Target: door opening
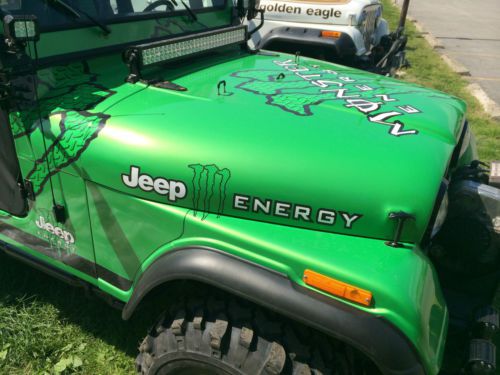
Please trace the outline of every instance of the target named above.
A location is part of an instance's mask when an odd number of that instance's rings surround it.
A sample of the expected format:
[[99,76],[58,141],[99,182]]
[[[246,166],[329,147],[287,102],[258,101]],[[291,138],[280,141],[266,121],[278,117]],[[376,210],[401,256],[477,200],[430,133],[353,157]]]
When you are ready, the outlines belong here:
[[15,149],[14,141],[7,112],[0,107],[0,210],[4,211],[15,216],[26,216],[27,212],[27,204],[23,192],[23,186],[21,173],[17,156]]

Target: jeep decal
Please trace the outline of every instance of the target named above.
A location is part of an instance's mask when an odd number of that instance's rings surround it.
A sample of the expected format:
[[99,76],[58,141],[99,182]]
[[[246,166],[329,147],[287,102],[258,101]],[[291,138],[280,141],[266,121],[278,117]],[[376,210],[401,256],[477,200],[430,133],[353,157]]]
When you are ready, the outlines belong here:
[[36,210],[37,219],[34,221],[37,228],[37,236],[45,240],[49,243],[51,249],[56,251],[58,257],[62,257],[64,255],[70,255],[76,253],[75,242],[75,235],[69,230],[68,230],[64,224],[54,223],[50,211],[43,209]]
[[129,174],[121,174],[122,182],[127,186],[131,188],[138,188],[145,192],[149,192],[153,191],[160,195],[165,196],[169,201],[174,202],[185,197],[187,192],[186,186],[183,182],[161,177],[154,178],[146,173],[141,173],[140,168],[135,166],[131,166]]

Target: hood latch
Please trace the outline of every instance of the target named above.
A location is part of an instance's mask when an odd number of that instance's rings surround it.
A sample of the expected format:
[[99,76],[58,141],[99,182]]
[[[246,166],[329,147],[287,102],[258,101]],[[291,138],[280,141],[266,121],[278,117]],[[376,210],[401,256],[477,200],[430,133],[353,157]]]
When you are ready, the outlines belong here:
[[395,232],[394,237],[392,241],[386,241],[386,245],[397,248],[405,246],[399,242],[406,222],[408,219],[415,220],[415,216],[405,212],[401,211],[399,212],[391,212],[388,217],[391,220],[397,221],[397,226]]

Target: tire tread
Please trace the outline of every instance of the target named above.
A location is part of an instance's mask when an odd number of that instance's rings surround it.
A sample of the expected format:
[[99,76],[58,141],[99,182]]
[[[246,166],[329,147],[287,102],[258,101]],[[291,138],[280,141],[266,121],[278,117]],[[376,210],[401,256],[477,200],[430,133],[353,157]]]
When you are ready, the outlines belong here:
[[227,301],[216,296],[179,301],[170,310],[170,319],[167,312],[162,316],[140,345],[136,363],[137,374],[150,375],[156,374],[159,368],[168,362],[167,357],[173,355],[194,354],[201,358],[220,361],[236,375],[276,375],[280,374],[297,375],[352,374],[351,370],[345,371],[344,366],[338,364],[349,362],[342,345],[338,349],[329,338],[313,330],[282,318],[273,312],[263,310],[255,305],[232,298]]

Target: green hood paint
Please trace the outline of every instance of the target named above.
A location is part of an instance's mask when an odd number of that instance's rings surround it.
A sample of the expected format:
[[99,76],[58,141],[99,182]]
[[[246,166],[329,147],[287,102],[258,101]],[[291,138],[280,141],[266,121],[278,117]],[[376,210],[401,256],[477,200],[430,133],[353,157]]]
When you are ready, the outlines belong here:
[[[187,67],[184,75],[178,74],[172,81],[187,88],[187,93],[143,86],[132,96],[117,103],[103,114],[110,116],[96,143],[77,162],[78,167],[90,171],[89,179],[99,184],[153,201],[173,204],[207,213],[221,214],[311,229],[391,240],[396,225],[388,219],[388,213],[401,210],[416,215],[416,221],[407,226],[404,239],[409,242],[418,242],[428,224],[436,196],[461,128],[464,106],[460,101],[430,90],[338,66],[333,67],[338,74],[324,73],[321,68],[311,67],[318,62],[305,60],[302,66],[310,69],[309,75],[321,74],[321,79],[342,82],[338,77],[348,77],[356,82],[345,83],[343,95],[352,99],[336,98],[337,92],[321,93],[321,89],[279,65],[288,58],[256,55],[209,67]],[[121,174],[130,175],[131,166],[136,166],[142,174],[185,182],[186,196],[173,202],[156,192],[130,188],[122,182]],[[392,127],[369,121],[366,114],[349,105],[359,100],[354,94],[381,105],[373,114],[399,111],[402,115],[392,117],[386,121],[404,123],[403,131],[417,130],[419,134],[390,135]],[[255,196],[267,205],[272,200],[271,214],[265,214],[268,205],[258,213],[252,211]],[[310,215],[296,213],[296,205],[312,208]],[[226,93],[217,94],[217,82],[227,81]],[[285,203],[278,212],[291,217],[274,216],[276,201]],[[195,164],[202,166],[215,165],[212,172],[202,168],[196,176]],[[97,163],[113,166],[113,170],[90,168]],[[421,113],[408,114],[397,107],[417,110]],[[320,208],[336,214],[322,212],[320,218],[326,223],[317,223]],[[229,176],[222,177],[217,171],[226,169]],[[362,91],[356,87],[361,85],[374,90]],[[235,206],[235,194],[243,196]],[[129,90],[130,83],[119,90]],[[281,72],[285,78],[277,79]],[[172,79],[166,72],[165,79]]]

